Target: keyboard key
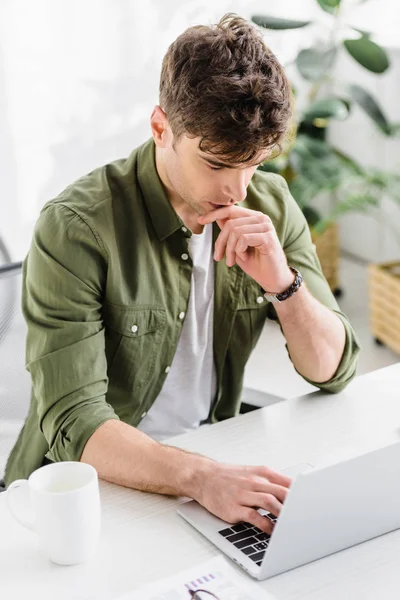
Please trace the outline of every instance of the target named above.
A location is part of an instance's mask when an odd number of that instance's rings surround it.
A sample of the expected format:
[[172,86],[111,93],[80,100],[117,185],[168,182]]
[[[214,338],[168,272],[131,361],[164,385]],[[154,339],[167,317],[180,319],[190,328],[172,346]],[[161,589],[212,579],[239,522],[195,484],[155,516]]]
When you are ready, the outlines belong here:
[[268,542],[258,542],[260,543],[256,543],[254,546],[257,550],[262,551],[260,550],[265,550],[268,546]]
[[233,534],[234,533],[231,528],[226,528],[228,529],[221,530],[217,533],[219,533],[223,536],[226,537]]
[[263,561],[260,561],[256,563],[258,566],[261,566],[262,562]]
[[251,530],[245,530],[247,531],[240,532],[233,535],[230,535],[226,537],[230,542],[234,543],[240,540],[251,537],[252,536],[254,532]]
[[235,525],[230,528],[236,533],[240,533],[238,532],[244,531],[248,529],[243,523],[239,523]]
[[[240,549],[244,548],[247,546],[249,546],[257,543],[257,539],[254,537],[250,537],[246,539],[244,539],[234,543],[235,546]],[[262,548],[258,549],[261,550],[261,549]]]
[[250,556],[251,560],[252,560],[255,562],[261,561],[263,558],[265,554],[265,551],[261,551],[263,552],[259,552]]
[[248,529],[255,528],[255,526],[250,523],[246,522],[242,522],[241,524],[242,524]]
[[250,547],[243,548],[242,551],[244,554],[249,555],[250,555],[256,552],[255,548],[252,546],[248,546]]
[[257,540],[262,541],[268,541],[270,539],[271,535],[264,532],[260,532],[262,533],[256,535]]
[[276,522],[278,518],[278,517],[275,516],[271,513],[270,512],[267,516],[268,518],[274,522]]

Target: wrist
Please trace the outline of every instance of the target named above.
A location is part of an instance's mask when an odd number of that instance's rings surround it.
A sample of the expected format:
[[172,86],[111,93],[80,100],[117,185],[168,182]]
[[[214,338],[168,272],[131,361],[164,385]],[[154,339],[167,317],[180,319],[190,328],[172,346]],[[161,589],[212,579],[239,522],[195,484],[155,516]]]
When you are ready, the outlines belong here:
[[217,464],[213,460],[203,456],[179,450],[178,460],[176,462],[176,468],[179,473],[179,482],[178,486],[180,490],[180,494],[199,501],[201,498],[201,494],[213,465]]
[[268,292],[275,294],[279,294],[284,292],[290,288],[293,283],[295,279],[295,273],[291,270],[289,266],[287,265],[285,273],[284,272],[279,280],[275,285],[276,289],[272,290],[265,290]]
[[278,276],[272,283],[268,281],[261,282],[261,287],[263,288],[264,292],[268,292],[270,294],[278,294],[282,293],[288,289],[293,283],[295,278],[295,275],[288,265],[286,265],[286,268],[282,269]]
[[296,308],[302,307],[304,308],[303,302],[305,297],[309,295],[306,286],[303,284],[295,294],[285,300],[285,301],[274,304],[275,311],[276,311],[280,318],[285,318],[288,316],[295,317],[294,306],[298,307]]
[[280,303],[292,297],[299,289],[303,283],[303,279],[299,271],[293,267],[288,267],[294,276],[294,280],[284,291],[280,292],[276,292],[266,291],[263,296],[270,302],[276,303]]

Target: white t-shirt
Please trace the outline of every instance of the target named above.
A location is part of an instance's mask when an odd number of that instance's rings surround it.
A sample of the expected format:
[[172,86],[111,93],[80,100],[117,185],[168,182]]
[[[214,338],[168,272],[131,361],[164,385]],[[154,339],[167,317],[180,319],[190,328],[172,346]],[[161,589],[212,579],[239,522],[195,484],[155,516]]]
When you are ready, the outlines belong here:
[[213,353],[214,266],[212,251],[212,223],[204,227],[202,234],[192,234],[188,244],[193,263],[190,294],[187,311],[175,355],[170,370],[160,393],[146,415],[137,427],[154,439],[161,440],[198,427],[208,417],[212,401],[216,392],[216,374]]

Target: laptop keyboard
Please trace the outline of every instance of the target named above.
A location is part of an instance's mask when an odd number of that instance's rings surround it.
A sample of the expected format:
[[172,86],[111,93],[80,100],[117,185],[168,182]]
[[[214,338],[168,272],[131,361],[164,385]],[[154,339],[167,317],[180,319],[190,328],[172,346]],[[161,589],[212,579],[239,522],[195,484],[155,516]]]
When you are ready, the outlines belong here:
[[[217,532],[255,562],[259,566],[260,566],[269,544],[270,535],[264,532],[250,523],[241,522],[224,529]],[[267,517],[275,523],[278,518],[273,515],[268,513]]]

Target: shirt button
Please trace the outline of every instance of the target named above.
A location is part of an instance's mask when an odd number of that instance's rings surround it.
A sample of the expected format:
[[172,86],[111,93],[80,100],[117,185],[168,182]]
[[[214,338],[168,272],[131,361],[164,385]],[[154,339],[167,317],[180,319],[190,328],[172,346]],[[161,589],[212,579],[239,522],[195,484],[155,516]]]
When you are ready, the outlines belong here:
[[144,411],[141,416],[141,418],[144,418],[146,416],[147,412],[148,411]]
[[188,231],[186,227],[183,227],[181,228],[182,232],[186,233]]
[[181,257],[183,260],[187,260],[189,258],[188,254],[184,253],[181,255]]
[[179,319],[182,320],[183,320],[185,316],[185,312],[181,312],[179,315]]
[[258,304],[262,304],[264,302],[264,298],[262,296],[258,296],[260,297],[257,297],[257,302]]
[[132,333],[136,333],[138,330],[138,326],[136,325],[132,325],[131,330]]
[[171,367],[169,366],[168,365],[165,369],[165,373],[168,373],[170,371]]

